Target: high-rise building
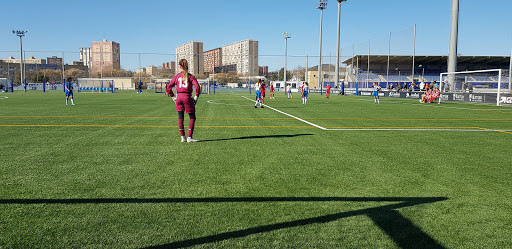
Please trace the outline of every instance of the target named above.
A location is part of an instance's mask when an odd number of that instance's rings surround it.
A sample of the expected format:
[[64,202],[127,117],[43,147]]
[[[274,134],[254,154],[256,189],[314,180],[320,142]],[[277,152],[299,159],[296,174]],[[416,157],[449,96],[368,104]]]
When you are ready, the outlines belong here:
[[222,66],[222,50],[221,48],[217,48],[204,52],[204,72],[207,73],[213,73],[215,67],[219,67]]
[[268,66],[260,66],[259,69],[259,76],[264,76],[268,75],[269,71],[268,73]]
[[176,47],[175,49],[176,63],[178,63],[183,58],[187,60],[189,65],[189,73],[194,74],[204,74],[203,42],[192,41]]
[[236,64],[237,74],[245,76],[254,76],[258,75],[259,71],[258,60],[258,40],[249,39],[230,44],[222,47],[222,65],[227,65]]
[[157,75],[158,68],[155,66],[151,65],[151,66],[145,68],[146,75],[147,74],[151,76]]
[[84,66],[88,66],[90,69],[91,65],[91,48],[89,47],[82,47],[80,48],[79,49],[79,58],[81,62],[82,62]]
[[63,59],[55,56],[51,56],[53,57],[47,57],[47,64],[52,65],[62,65],[63,61]]
[[93,76],[96,76],[103,70],[120,69],[120,44],[112,41],[104,40],[100,42],[91,42],[91,57],[92,61],[91,66],[91,72]]
[[161,69],[166,70],[168,70],[173,73],[175,72],[175,62],[173,61],[164,63],[161,65]]

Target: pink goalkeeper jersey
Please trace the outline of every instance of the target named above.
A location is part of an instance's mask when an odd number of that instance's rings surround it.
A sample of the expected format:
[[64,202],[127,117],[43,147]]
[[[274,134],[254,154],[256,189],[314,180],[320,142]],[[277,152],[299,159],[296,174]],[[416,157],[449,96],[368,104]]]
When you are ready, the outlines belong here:
[[183,80],[183,72],[180,72],[180,73],[173,77],[172,81],[168,84],[166,88],[166,92],[172,97],[174,96],[172,89],[175,85],[176,87],[176,91],[179,95],[179,93],[184,93],[190,95],[192,95],[193,90],[191,86],[195,86],[196,96],[200,96],[200,87],[198,83],[196,78],[193,75],[189,74],[187,82]]

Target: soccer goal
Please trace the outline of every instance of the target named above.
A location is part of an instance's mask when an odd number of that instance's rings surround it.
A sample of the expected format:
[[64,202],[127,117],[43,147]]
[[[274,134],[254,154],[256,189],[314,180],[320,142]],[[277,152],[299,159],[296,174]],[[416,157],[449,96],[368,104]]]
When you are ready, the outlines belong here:
[[491,69],[487,70],[468,71],[449,73],[441,73],[439,80],[439,88],[442,94],[442,100],[448,100],[469,102],[482,103],[495,103],[499,106],[503,104],[512,104],[512,86],[510,82],[511,79],[506,74],[505,70],[499,69]]
[[154,85],[155,93],[164,93],[166,87],[169,82],[155,82]]
[[114,80],[108,79],[78,79],[78,80],[75,86],[78,88],[78,92],[83,93],[114,93],[115,91]]

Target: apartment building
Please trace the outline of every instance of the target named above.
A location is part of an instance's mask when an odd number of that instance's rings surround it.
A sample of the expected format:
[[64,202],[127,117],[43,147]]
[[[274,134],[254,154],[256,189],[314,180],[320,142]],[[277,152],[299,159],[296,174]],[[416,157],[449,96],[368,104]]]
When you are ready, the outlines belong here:
[[254,76],[259,74],[258,55],[258,40],[248,39],[242,41],[236,42],[222,47],[222,65],[236,65],[237,73],[242,76]]
[[55,57],[57,56],[53,56],[51,57],[47,57],[47,59],[46,60],[48,65],[62,65],[63,61],[63,58]]
[[204,72],[207,73],[213,73],[215,67],[219,67],[222,66],[222,50],[221,48],[217,48],[215,49],[210,50],[204,52]]
[[93,77],[94,77],[103,70],[120,69],[120,44],[113,41],[104,40],[100,42],[91,42],[91,57],[92,61],[91,66],[91,72]]
[[175,62],[173,61],[169,62],[167,62],[162,64],[161,67],[162,70],[169,70],[169,71],[174,73],[176,68],[175,66]]
[[79,49],[79,58],[81,62],[82,62],[84,66],[91,67],[91,48],[89,47],[82,47],[80,48]]
[[203,46],[203,42],[192,41],[176,47],[175,50],[176,63],[178,64],[180,60],[184,58],[188,61],[189,67],[189,73],[194,74],[204,74],[204,59]]

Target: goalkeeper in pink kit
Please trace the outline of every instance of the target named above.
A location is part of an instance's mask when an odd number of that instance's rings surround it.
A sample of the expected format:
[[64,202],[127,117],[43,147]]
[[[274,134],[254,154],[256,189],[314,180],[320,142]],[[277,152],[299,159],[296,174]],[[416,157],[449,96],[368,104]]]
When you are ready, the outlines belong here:
[[[181,142],[200,142],[192,137],[193,133],[196,119],[195,110],[195,105],[200,94],[200,87],[194,75],[188,73],[188,63],[186,59],[182,59],[179,61],[179,65],[182,72],[173,77],[172,81],[166,86],[166,91],[176,104],[175,108],[178,113],[179,117],[179,129],[181,137]],[[189,128],[188,133],[188,137],[185,137],[184,124],[184,112],[188,113],[190,118]],[[176,85],[177,98],[172,90]],[[195,89],[195,95],[196,96],[192,97],[192,91],[193,93],[192,85]]]

